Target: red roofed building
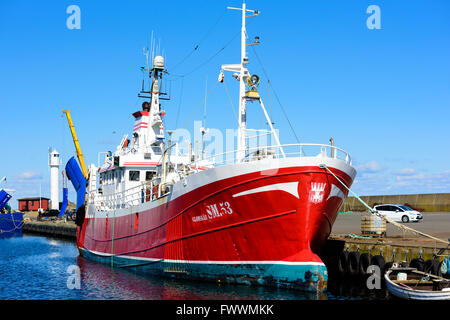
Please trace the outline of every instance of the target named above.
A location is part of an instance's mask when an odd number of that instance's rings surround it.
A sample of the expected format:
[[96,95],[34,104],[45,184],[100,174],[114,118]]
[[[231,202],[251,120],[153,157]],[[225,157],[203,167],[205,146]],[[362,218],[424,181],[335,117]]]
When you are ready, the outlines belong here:
[[41,197],[31,197],[27,198],[24,198],[18,199],[18,210],[23,212],[30,211],[37,211],[40,207],[45,211],[49,209],[49,198]]

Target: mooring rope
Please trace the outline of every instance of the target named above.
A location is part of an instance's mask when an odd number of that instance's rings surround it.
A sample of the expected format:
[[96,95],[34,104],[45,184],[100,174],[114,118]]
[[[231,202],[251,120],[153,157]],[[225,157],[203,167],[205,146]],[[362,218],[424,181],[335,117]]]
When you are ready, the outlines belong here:
[[[13,213],[8,214],[11,215],[11,219],[6,218],[2,217],[2,219],[8,220],[12,220],[14,227],[13,229],[9,230],[1,230],[0,228],[0,233],[7,233],[15,231],[13,230],[18,230],[22,228],[24,223],[23,218],[21,222],[19,222],[19,225],[16,225]],[[1,213],[2,215],[5,213]]]
[[417,230],[402,225],[385,217],[369,206],[355,193],[348,187],[324,164],[320,164],[318,168],[323,168],[325,169],[333,175],[344,187],[350,192],[366,207],[367,207],[372,214],[377,216],[381,218],[395,226],[403,230],[409,231],[420,235],[434,240],[438,242],[444,243],[448,245],[450,241],[443,240]]

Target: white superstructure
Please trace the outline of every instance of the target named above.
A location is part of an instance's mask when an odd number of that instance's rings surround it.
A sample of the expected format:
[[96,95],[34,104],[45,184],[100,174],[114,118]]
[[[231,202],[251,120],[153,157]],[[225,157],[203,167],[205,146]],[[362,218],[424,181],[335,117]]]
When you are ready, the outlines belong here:
[[133,113],[135,120],[131,137],[124,135],[115,152],[108,152],[105,157],[103,165],[99,168],[94,165],[89,165],[89,202],[97,202],[102,210],[110,210],[122,207],[126,204],[150,196],[144,191],[151,190],[152,197],[156,197],[166,193],[166,188],[178,182],[187,172],[203,170],[212,167],[210,161],[197,161],[200,156],[189,154],[180,155],[170,140],[165,144],[164,139],[164,133],[163,118],[166,112],[161,109],[160,99],[161,91],[161,83],[164,72],[164,57],[156,56],[153,60],[152,68],[141,68],[146,72],[151,80],[150,90],[141,92],[151,101],[142,102],[142,110]]

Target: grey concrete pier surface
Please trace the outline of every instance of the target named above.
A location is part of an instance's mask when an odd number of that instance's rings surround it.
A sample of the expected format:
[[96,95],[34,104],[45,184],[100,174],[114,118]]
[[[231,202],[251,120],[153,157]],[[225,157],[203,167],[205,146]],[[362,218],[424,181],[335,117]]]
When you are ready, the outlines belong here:
[[[450,212],[422,212],[423,220],[419,222],[413,222],[405,223],[403,225],[445,240],[450,239]],[[347,235],[351,233],[361,234],[361,218],[362,212],[345,212],[339,214],[332,229],[332,235]],[[395,237],[396,238],[405,236],[405,237],[409,238],[413,237],[424,238],[410,232],[405,232],[394,226],[388,223],[386,233],[387,238]]]
[[[328,248],[323,253],[327,266],[332,270],[339,270],[341,275],[351,269],[360,268],[360,262],[359,258],[364,254],[378,259],[378,263],[382,265],[388,262],[400,262],[405,261],[410,263],[414,260],[421,259],[427,263],[436,264],[430,260],[437,260],[438,264],[442,262],[444,257],[450,255],[450,247],[448,240],[450,237],[450,212],[422,212],[423,220],[419,222],[401,223],[403,225],[442,240],[446,243],[399,228],[390,223],[386,224],[386,236],[380,237],[375,235],[369,236],[365,235],[361,237],[361,216],[364,212],[344,212],[339,214],[335,222],[330,236],[327,243]],[[350,255],[352,255],[352,262],[350,262]],[[370,264],[374,264],[371,259]]]

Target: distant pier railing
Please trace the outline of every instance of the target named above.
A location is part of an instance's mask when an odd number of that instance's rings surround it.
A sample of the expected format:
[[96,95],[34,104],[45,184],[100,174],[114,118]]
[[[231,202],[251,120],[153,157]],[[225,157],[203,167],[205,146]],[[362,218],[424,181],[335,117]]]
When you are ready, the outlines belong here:
[[[434,193],[430,194],[417,194],[395,195],[360,196],[360,198],[371,207],[378,204],[403,204],[420,211],[431,212],[450,212],[450,193]],[[339,211],[366,211],[367,209],[354,197],[348,197],[344,202]]]

